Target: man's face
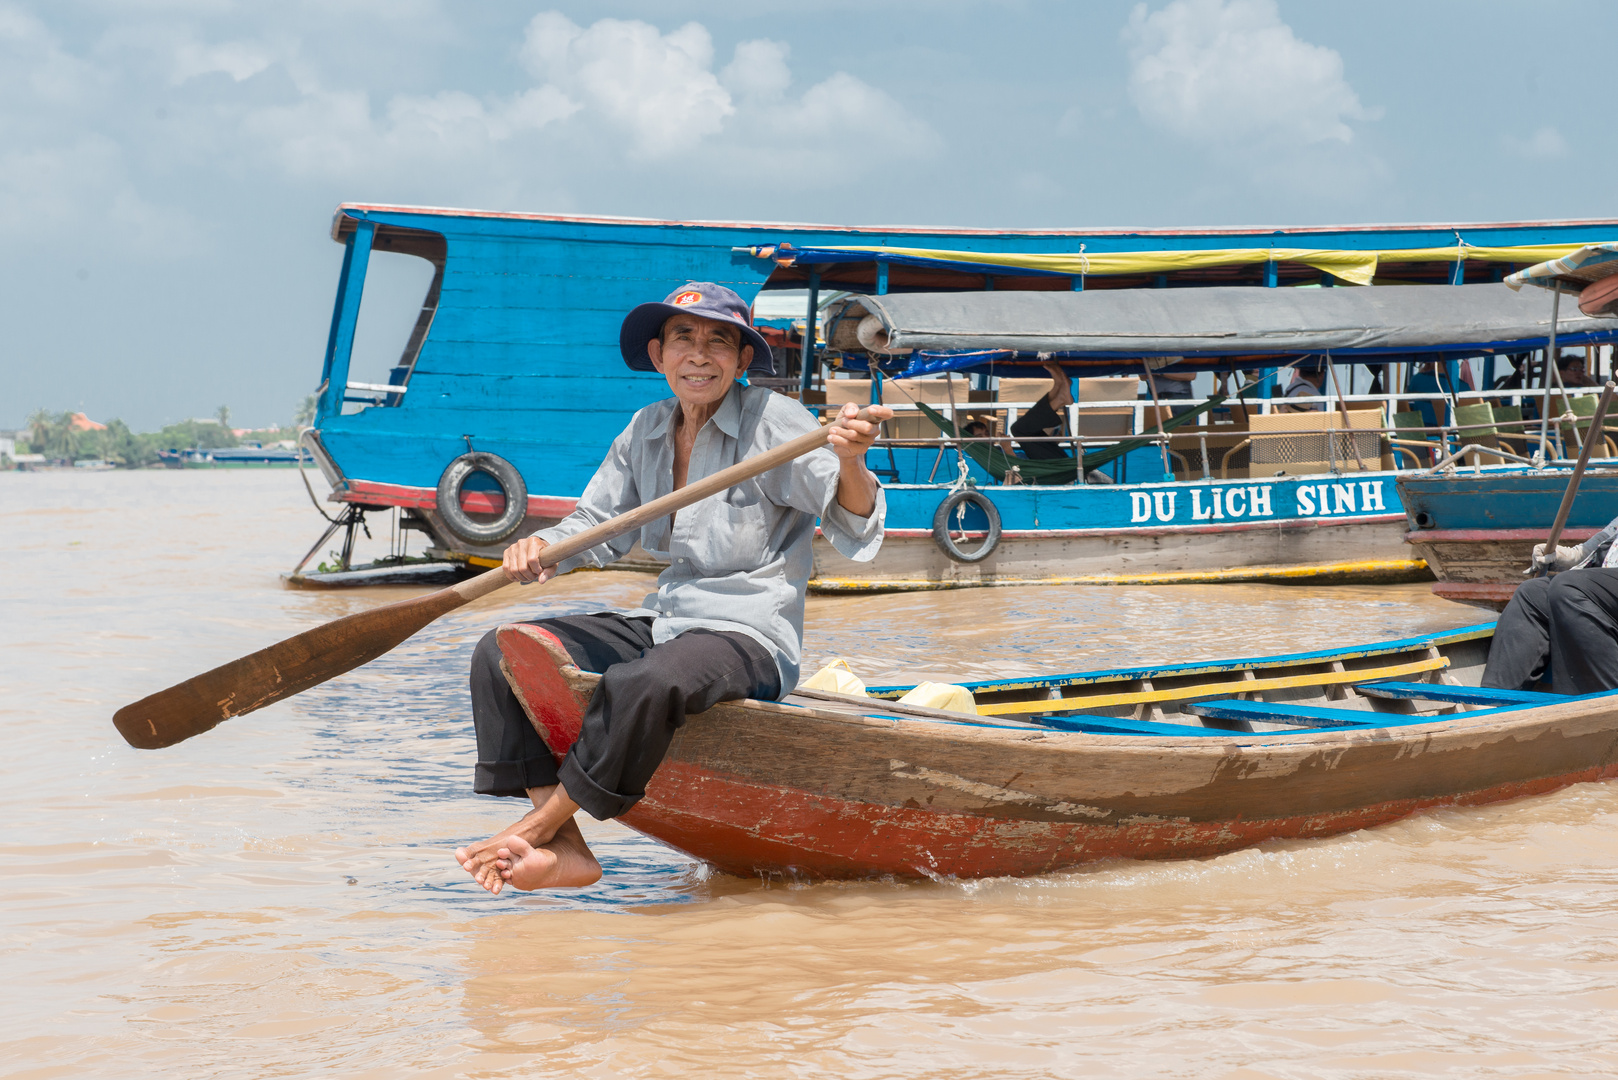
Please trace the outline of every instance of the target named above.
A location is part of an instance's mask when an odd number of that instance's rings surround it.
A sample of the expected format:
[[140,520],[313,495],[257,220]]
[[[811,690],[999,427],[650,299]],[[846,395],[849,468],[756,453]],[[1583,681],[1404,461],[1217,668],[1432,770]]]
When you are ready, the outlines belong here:
[[743,344],[741,330],[734,324],[697,315],[683,313],[671,317],[664,323],[660,337],[648,342],[648,353],[656,370],[665,375],[677,398],[685,405],[708,405],[722,400],[739,373],[752,362],[753,348]]

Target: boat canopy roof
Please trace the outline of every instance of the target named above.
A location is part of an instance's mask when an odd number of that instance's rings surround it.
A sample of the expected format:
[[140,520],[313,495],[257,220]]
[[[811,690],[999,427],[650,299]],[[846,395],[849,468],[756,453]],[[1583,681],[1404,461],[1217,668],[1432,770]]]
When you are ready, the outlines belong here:
[[1618,273],[1618,241],[1583,246],[1561,257],[1541,262],[1505,277],[1505,283],[1513,289],[1519,289],[1524,285],[1533,285],[1549,289],[1558,283],[1572,287],[1570,291],[1577,292],[1589,284]]
[[[828,310],[828,339],[834,348],[856,341],[888,369],[884,357],[908,357],[907,374],[962,369],[987,363],[1070,357],[1076,359],[1171,357],[1178,359],[1325,354],[1337,359],[1419,353],[1463,355],[1531,350],[1548,343],[1551,307],[1537,294],[1521,294],[1499,283],[1457,286],[1338,288],[1220,287],[1072,292],[993,291],[850,296]],[[1618,324],[1573,311],[1559,317],[1558,341],[1570,345],[1618,339]]]

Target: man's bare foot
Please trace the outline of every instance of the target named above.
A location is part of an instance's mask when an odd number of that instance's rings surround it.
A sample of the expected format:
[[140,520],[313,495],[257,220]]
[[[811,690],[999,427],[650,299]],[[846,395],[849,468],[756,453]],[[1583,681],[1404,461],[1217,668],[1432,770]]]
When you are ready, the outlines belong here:
[[499,849],[507,845],[511,838],[529,824],[529,815],[491,838],[457,849],[454,854],[456,860],[478,883],[492,894],[499,894],[502,884],[500,871],[506,867],[497,864],[500,858]]
[[[563,829],[570,829],[572,837],[570,844],[582,852],[588,867],[593,867],[595,876],[586,881],[569,881],[564,884],[589,884],[600,878],[600,870],[572,818],[581,807],[569,797],[564,785],[559,784],[527,789],[535,808],[528,815],[489,839],[455,850],[456,862],[491,894],[497,895],[510,874],[502,875],[511,869],[513,859],[505,850],[515,837],[529,850],[546,849]],[[578,864],[579,860],[570,854],[563,861],[571,865]],[[566,875],[570,877],[580,876],[576,867]],[[523,872],[524,881],[532,875],[532,869]],[[541,886],[517,885],[525,889]]]
[[498,850],[499,877],[521,890],[588,886],[598,881],[602,875],[601,867],[586,843],[576,823],[570,819],[558,829],[550,842],[538,847],[531,845],[519,834],[512,834]]

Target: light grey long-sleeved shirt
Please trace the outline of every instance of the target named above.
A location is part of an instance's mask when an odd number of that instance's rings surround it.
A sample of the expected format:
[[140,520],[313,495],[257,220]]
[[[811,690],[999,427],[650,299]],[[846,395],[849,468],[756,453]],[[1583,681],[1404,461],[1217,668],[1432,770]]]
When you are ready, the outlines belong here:
[[[677,512],[661,519],[558,564],[558,573],[582,566],[604,566],[627,554],[637,537],[645,551],[671,560],[641,608],[625,614],[654,617],[653,638],[659,645],[692,628],[742,632],[770,649],[780,670],[783,695],[797,685],[801,660],[805,596],[811,569],[816,517],[825,536],[842,555],[859,562],[873,559],[882,541],[885,498],[879,486],[873,514],[862,519],[837,504],[839,460],[827,446]],[[572,515],[535,535],[554,543],[672,491],[677,399],[669,397],[637,412],[585,489]],[[797,403],[768,389],[735,385],[696,438],[688,468],[689,484],[816,428],[819,421]]]

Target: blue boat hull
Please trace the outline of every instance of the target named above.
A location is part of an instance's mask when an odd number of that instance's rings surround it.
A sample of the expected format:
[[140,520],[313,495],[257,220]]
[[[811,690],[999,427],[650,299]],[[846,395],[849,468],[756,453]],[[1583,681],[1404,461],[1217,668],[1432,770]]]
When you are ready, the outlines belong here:
[[935,513],[952,489],[943,486],[887,485],[889,529],[875,561],[862,564],[843,559],[822,541],[817,547],[814,585],[824,591],[1050,583],[1126,584],[1261,581],[1308,584],[1425,580],[1427,570],[1402,541],[1406,518],[1398,503],[1393,472],[1349,476],[1278,477],[1273,479],[1059,487],[1003,486],[978,489],[997,507],[1003,529],[999,546],[981,562],[965,563],[949,558],[932,529]]
[[[1397,486],[1411,525],[1406,539],[1412,550],[1428,563],[1438,581],[1433,590],[1441,596],[1498,608],[1507,601],[1523,578],[1534,544],[1545,542],[1570,478],[1568,468],[1539,471],[1508,467],[1451,475],[1413,474],[1399,477]],[[1618,471],[1592,468],[1582,479],[1563,536],[1563,543],[1580,543],[1618,516]]]

